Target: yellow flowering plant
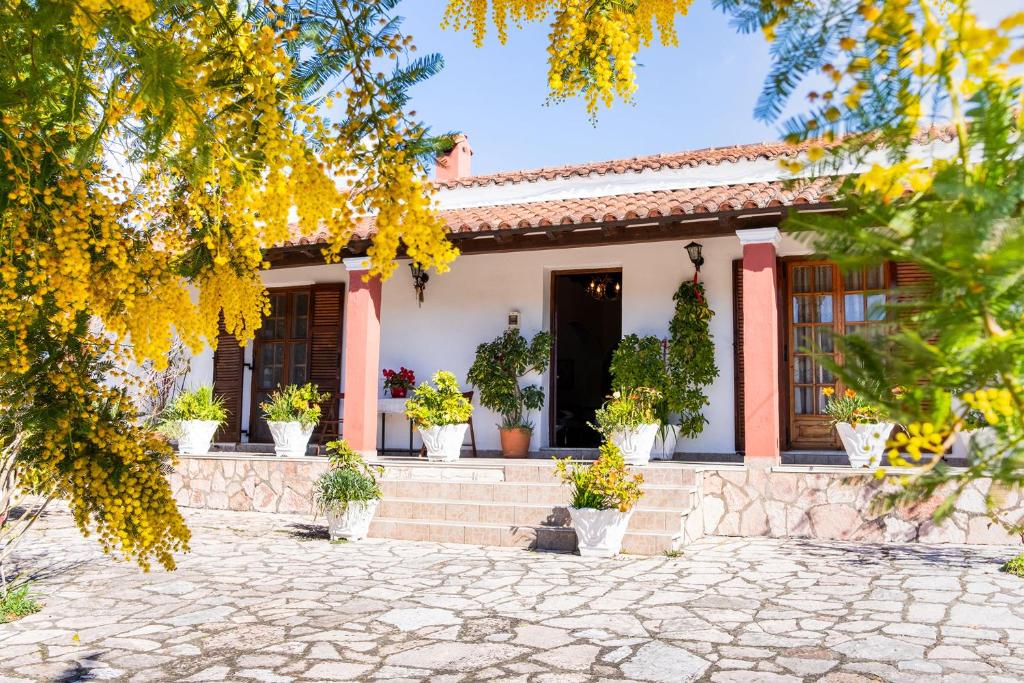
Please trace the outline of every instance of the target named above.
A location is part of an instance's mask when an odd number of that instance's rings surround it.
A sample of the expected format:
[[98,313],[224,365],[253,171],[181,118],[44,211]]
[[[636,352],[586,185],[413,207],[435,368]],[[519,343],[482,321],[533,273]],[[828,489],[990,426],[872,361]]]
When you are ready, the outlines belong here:
[[643,474],[630,472],[619,449],[610,442],[605,442],[600,448],[600,454],[597,460],[592,463],[573,462],[568,458],[561,459],[555,458],[555,472],[559,479],[570,486],[570,506],[579,509],[588,508],[600,510],[613,509],[626,512],[633,508],[642,496]]
[[[446,139],[433,135],[408,112],[408,88],[440,69],[437,55],[418,57],[392,12],[396,2],[304,0],[222,2],[218,0],[4,0],[0,17],[0,294],[0,443],[15,476],[0,479],[0,530],[8,529],[11,492],[30,489],[42,499],[67,498],[81,531],[99,538],[104,548],[148,566],[174,567],[174,552],[187,549],[189,535],[162,472],[171,454],[140,418],[128,395],[145,395],[110,388],[134,383],[132,369],[147,364],[161,371],[177,338],[195,352],[216,344],[220,325],[242,345],[252,337],[269,305],[260,277],[266,249],[293,237],[295,231],[325,233],[324,259],[336,261],[357,231],[370,237],[371,276],[388,277],[400,250],[424,266],[444,271],[456,254],[435,212],[423,164]],[[8,555],[19,534],[0,533],[0,560]]]

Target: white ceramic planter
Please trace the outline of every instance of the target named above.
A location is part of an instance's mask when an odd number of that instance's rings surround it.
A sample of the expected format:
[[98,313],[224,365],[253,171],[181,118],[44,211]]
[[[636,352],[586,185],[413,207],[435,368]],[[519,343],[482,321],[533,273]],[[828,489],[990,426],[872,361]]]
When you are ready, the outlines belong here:
[[977,429],[957,431],[952,447],[952,455],[954,458],[968,460],[972,451],[972,443],[975,448],[984,452],[993,447],[994,441],[994,433],[990,426]]
[[329,536],[331,540],[346,539],[350,541],[357,541],[365,538],[368,534],[369,527],[379,504],[379,500],[350,502],[343,507],[328,508],[325,512],[328,523]]
[[848,456],[852,468],[863,468],[880,465],[885,452],[889,437],[895,425],[893,423],[883,422],[875,424],[862,424],[854,425],[844,422],[836,423],[836,428]]
[[632,465],[643,465],[649,462],[657,433],[660,425],[656,423],[642,425],[634,429],[613,432],[610,437],[610,441],[619,448],[626,463]]
[[284,422],[268,421],[268,425],[275,444],[275,452],[278,456],[293,457],[306,456],[307,446],[316,424],[305,426],[300,422]]
[[206,420],[184,420],[178,422],[179,435],[178,440],[178,452],[183,455],[204,455],[208,453],[214,434],[219,426],[219,422]]
[[672,460],[675,452],[678,440],[678,425],[667,425],[656,432],[650,456],[650,460]]
[[612,557],[618,554],[633,511],[623,513],[616,509],[602,510],[568,507],[569,512],[577,537],[579,555],[586,557]]
[[468,423],[457,424],[425,427],[419,427],[420,434],[427,451],[427,459],[432,461],[453,462],[459,459]]

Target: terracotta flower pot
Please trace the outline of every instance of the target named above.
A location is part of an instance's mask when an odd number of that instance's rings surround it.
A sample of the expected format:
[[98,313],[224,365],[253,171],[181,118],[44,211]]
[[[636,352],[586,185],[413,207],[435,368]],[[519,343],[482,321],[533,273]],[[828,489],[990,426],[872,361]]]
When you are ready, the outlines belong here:
[[518,427],[516,428],[499,428],[501,446],[503,457],[508,458],[526,458],[528,453],[532,432],[529,428]]

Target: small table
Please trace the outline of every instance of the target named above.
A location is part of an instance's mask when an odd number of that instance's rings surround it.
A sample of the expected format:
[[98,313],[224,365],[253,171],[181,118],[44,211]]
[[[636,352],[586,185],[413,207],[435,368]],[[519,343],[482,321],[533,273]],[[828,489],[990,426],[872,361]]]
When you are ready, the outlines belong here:
[[[383,453],[386,449],[386,418],[388,414],[404,414],[405,410],[406,398],[380,398],[377,402],[377,412],[381,414],[381,452]],[[409,457],[413,457],[413,423],[410,419],[409,424],[409,442],[408,453]]]

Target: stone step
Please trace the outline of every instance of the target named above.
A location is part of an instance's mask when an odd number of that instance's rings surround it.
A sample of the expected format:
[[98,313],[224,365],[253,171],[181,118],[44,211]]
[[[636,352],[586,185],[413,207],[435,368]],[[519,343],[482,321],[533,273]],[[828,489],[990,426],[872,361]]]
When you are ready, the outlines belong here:
[[[388,518],[410,519],[425,522],[451,522],[554,527],[567,527],[572,524],[567,506],[515,503],[489,503],[456,501],[442,502],[421,499],[385,498],[378,509],[378,515]],[[634,512],[630,522],[630,528],[640,531],[675,533],[680,531],[691,508],[673,509],[652,509],[639,506]]]
[[[451,501],[486,503],[514,503],[544,505],[565,505],[569,499],[569,490],[567,486],[556,483],[524,482],[468,482],[397,480],[384,479],[379,482],[385,498],[415,499],[446,502]],[[693,486],[645,485],[641,506],[647,509],[689,509],[694,506],[696,493]]]
[[[390,480],[492,482],[500,481],[521,482],[557,483],[553,461],[482,459],[463,458],[453,463],[436,463],[406,459],[397,460],[383,459],[378,462],[384,469],[382,478]],[[646,466],[630,468],[643,475],[645,484],[652,485],[679,486],[692,485],[695,481],[695,469],[673,464],[656,462]]]
[[[571,527],[517,526],[477,523],[473,524],[454,522],[427,522],[410,519],[382,517],[379,513],[370,525],[369,537],[416,541],[425,541],[443,543],[462,543],[487,546],[518,547],[525,549],[564,552],[574,552],[576,548],[576,533]],[[679,550],[685,543],[684,534],[634,530],[631,522],[630,531],[625,535],[622,548],[622,553],[642,555],[656,555],[671,550]]]

